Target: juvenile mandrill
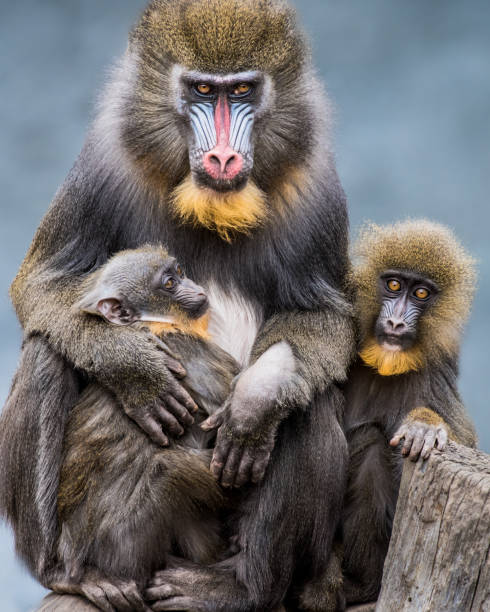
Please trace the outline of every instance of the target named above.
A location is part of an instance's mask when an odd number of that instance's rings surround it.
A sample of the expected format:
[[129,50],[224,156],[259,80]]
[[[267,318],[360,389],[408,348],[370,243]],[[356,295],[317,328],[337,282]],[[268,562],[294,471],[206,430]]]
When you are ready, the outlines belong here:
[[55,591],[83,594],[102,609],[134,610],[146,608],[138,592],[155,570],[166,566],[169,553],[199,563],[215,562],[224,548],[220,513],[224,507],[223,491],[209,470],[215,433],[203,431],[199,424],[221,406],[229,394],[232,380],[240,371],[235,360],[209,340],[206,329],[208,300],[203,290],[183,275],[182,269],[162,248],[144,247],[117,254],[85,280],[83,295],[74,308],[90,317],[97,316],[113,324],[112,333],[117,334],[121,326],[135,326],[163,340],[162,350],[175,354],[186,370],[185,387],[199,408],[192,418],[188,412],[180,416],[177,403],[174,412],[185,421],[185,429],[171,413],[161,414],[170,435],[168,449],[150,442],[144,432],[121,411],[113,394],[95,382],[89,385],[69,414],[66,426],[58,502],[58,512],[61,529],[58,545],[58,575],[50,585]]
[[175,363],[156,341],[132,326],[120,326],[117,333],[98,317],[89,318],[72,309],[87,276],[102,266],[112,254],[146,244],[163,243],[205,291],[212,307],[208,330],[212,340],[239,361],[241,372],[223,408],[208,419],[207,426],[218,430],[210,470],[223,486],[242,486],[261,479],[260,485],[243,488],[243,500],[234,513],[238,551],[225,565],[182,567],[157,574],[150,595],[160,609],[190,608],[194,610],[244,612],[274,608],[308,576],[320,575],[329,562],[332,539],[340,520],[347,464],[347,446],[339,421],[344,404],[340,389],[355,347],[351,308],[343,295],[348,267],[348,228],[345,196],[338,179],[328,133],[328,100],[314,76],[309,51],[292,9],[282,0],[152,0],[131,32],[127,50],[115,72],[83,149],[42,222],[10,292],[25,334],[21,367],[37,376],[16,375],[7,406],[13,418],[0,426],[0,465],[9,465],[0,475],[0,511],[14,527],[17,551],[43,584],[53,583],[58,525],[56,507],[66,407],[75,404],[84,380],[93,379],[113,392],[122,410],[160,445],[175,433],[168,428],[170,415],[184,426],[192,400],[175,373]]
[[[402,467],[402,455],[414,461],[420,456],[426,459],[434,447],[443,451],[448,438],[469,446],[475,446],[477,437],[458,394],[457,382],[460,335],[469,311],[475,286],[474,263],[447,228],[427,221],[409,221],[389,226],[369,226],[361,233],[357,246],[359,261],[353,273],[360,338],[359,358],[352,368],[346,388],[346,408],[345,425],[350,454],[349,476],[344,517],[344,583],[348,603],[375,600],[378,594],[394,516]],[[397,447],[403,439],[401,455]]]

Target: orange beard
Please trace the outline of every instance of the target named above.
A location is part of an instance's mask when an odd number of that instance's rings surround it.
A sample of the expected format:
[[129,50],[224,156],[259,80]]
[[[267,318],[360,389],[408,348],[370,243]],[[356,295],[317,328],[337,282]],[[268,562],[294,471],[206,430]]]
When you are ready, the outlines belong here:
[[250,180],[242,190],[222,193],[214,192],[213,190],[197,186],[189,175],[174,191],[172,195],[171,205],[176,215],[184,221],[203,226],[218,233],[223,240],[231,243],[234,232],[249,233],[252,228],[263,223],[267,215],[264,193]]
[[417,371],[423,366],[424,362],[423,356],[421,350],[417,347],[412,348],[407,350],[393,351],[388,350],[379,345],[375,338],[370,338],[364,344],[362,348],[359,352],[359,355],[365,364],[377,370],[380,375],[385,376],[390,376],[402,374],[412,371]]

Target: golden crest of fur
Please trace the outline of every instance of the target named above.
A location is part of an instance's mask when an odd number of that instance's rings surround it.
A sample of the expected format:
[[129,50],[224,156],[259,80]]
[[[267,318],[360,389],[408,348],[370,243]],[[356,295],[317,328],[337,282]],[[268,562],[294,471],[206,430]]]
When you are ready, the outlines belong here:
[[413,369],[419,369],[422,365],[418,357],[398,354],[385,361],[382,349],[373,349],[373,330],[380,308],[377,292],[379,276],[388,269],[397,269],[415,272],[432,280],[440,290],[436,300],[421,317],[418,326],[418,342],[411,351],[416,350],[420,358],[434,362],[445,356],[457,354],[463,327],[469,315],[476,282],[475,262],[448,228],[427,220],[410,220],[390,225],[380,226],[368,223],[361,231],[353,252],[357,259],[352,272],[354,289],[356,293],[356,307],[361,335],[361,355],[371,365],[380,364],[386,372],[390,363],[396,364],[395,371],[402,367],[402,359],[413,363]]
[[247,233],[255,227],[263,223],[267,215],[266,200],[262,191],[250,180],[242,190],[221,193],[196,185],[190,176],[174,190],[171,203],[174,213],[185,222],[203,226],[218,233],[224,240],[231,242],[235,233]]
[[260,68],[272,73],[286,67],[291,70],[300,64],[305,55],[303,39],[296,26],[294,11],[282,0],[153,0],[143,15],[140,23],[133,32],[133,37],[142,45],[143,53],[202,71],[217,72],[232,72]]

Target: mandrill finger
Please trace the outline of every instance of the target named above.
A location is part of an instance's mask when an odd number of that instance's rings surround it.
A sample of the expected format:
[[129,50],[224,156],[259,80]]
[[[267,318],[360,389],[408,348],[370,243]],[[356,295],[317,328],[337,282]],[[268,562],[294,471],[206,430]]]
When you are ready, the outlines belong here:
[[184,596],[176,596],[162,601],[158,601],[152,605],[152,610],[156,612],[168,610],[171,611],[194,610],[203,609],[196,607],[196,601],[192,598]]
[[390,445],[394,447],[396,447],[405,436],[408,429],[404,426],[400,427],[395,433],[393,437],[390,441]]
[[170,370],[175,377],[181,379],[185,377],[187,373],[184,367],[175,359],[171,357],[167,356],[166,361],[167,368]]
[[222,471],[227,459],[229,450],[231,446],[231,440],[218,440],[215,447],[212,460],[210,466],[210,470],[213,475],[218,481],[221,479]]
[[184,434],[184,429],[179,423],[175,417],[163,407],[159,405],[156,405],[155,408],[162,427],[163,427],[165,431],[170,433],[174,436],[180,436]]
[[147,414],[141,415],[130,413],[132,414],[128,414],[152,440],[156,444],[164,447],[168,446],[169,442],[167,436],[163,432],[161,427],[155,419]]
[[437,435],[436,440],[438,450],[444,450],[446,446],[448,439],[448,435],[447,430],[443,427],[437,428],[436,437]]
[[203,430],[208,431],[217,428],[221,426],[224,420],[224,411],[222,410],[217,412],[209,417],[204,421],[200,425]]
[[104,591],[106,597],[114,608],[120,612],[132,612],[134,608],[127,600],[124,595],[119,588],[115,585],[109,582],[102,582],[98,584]]
[[404,441],[401,452],[403,456],[407,456],[409,454],[413,441],[414,436],[412,431],[407,431],[404,437]]
[[164,585],[149,587],[145,592],[145,599],[149,601],[157,601],[165,599],[171,597],[178,596],[182,594],[181,590],[177,587],[173,585],[169,584],[162,584]]
[[149,612],[150,608],[146,604],[143,599],[137,587],[136,583],[131,582],[131,583],[124,584],[120,587],[126,599],[130,605],[130,609],[136,612]]
[[167,394],[172,395],[178,402],[184,406],[191,412],[198,412],[198,407],[188,392],[178,383],[175,380],[174,383],[170,385],[167,390]]
[[187,409],[181,404],[171,395],[166,395],[165,399],[167,406],[168,411],[172,413],[182,425],[186,425],[190,426],[194,423],[194,419]]
[[417,461],[420,455],[421,450],[422,450],[425,438],[424,435],[424,430],[419,429],[413,439],[412,446],[410,452],[409,457],[411,461]]
[[242,453],[242,448],[233,445],[228,455],[227,459],[222,471],[221,484],[224,487],[231,487],[234,483],[236,474],[241,461]]
[[252,467],[254,463],[254,458],[251,454],[249,449],[245,449],[238,470],[234,483],[234,487],[238,488],[246,484],[251,481],[251,473]]
[[106,598],[105,594],[102,588],[101,588],[95,584],[91,584],[83,587],[82,590],[84,596],[96,606],[96,607],[104,612],[116,612],[116,610]]
[[428,458],[435,445],[436,434],[434,430],[429,430],[426,434],[424,444],[421,455],[424,460]]

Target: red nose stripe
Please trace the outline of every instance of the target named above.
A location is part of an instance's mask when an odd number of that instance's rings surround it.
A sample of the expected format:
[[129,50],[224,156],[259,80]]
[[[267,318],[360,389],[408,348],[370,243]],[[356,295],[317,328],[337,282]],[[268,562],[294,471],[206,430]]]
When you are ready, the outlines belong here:
[[228,146],[230,131],[230,111],[228,102],[224,96],[219,96],[215,111],[215,127],[217,138],[217,146]]
[[219,96],[215,111],[215,127],[217,138],[217,144],[213,149],[205,153],[203,157],[203,166],[206,172],[214,179],[232,179],[242,170],[243,164],[243,159],[242,155],[232,149],[229,144],[230,128],[231,127],[230,110],[228,102],[225,96]]

